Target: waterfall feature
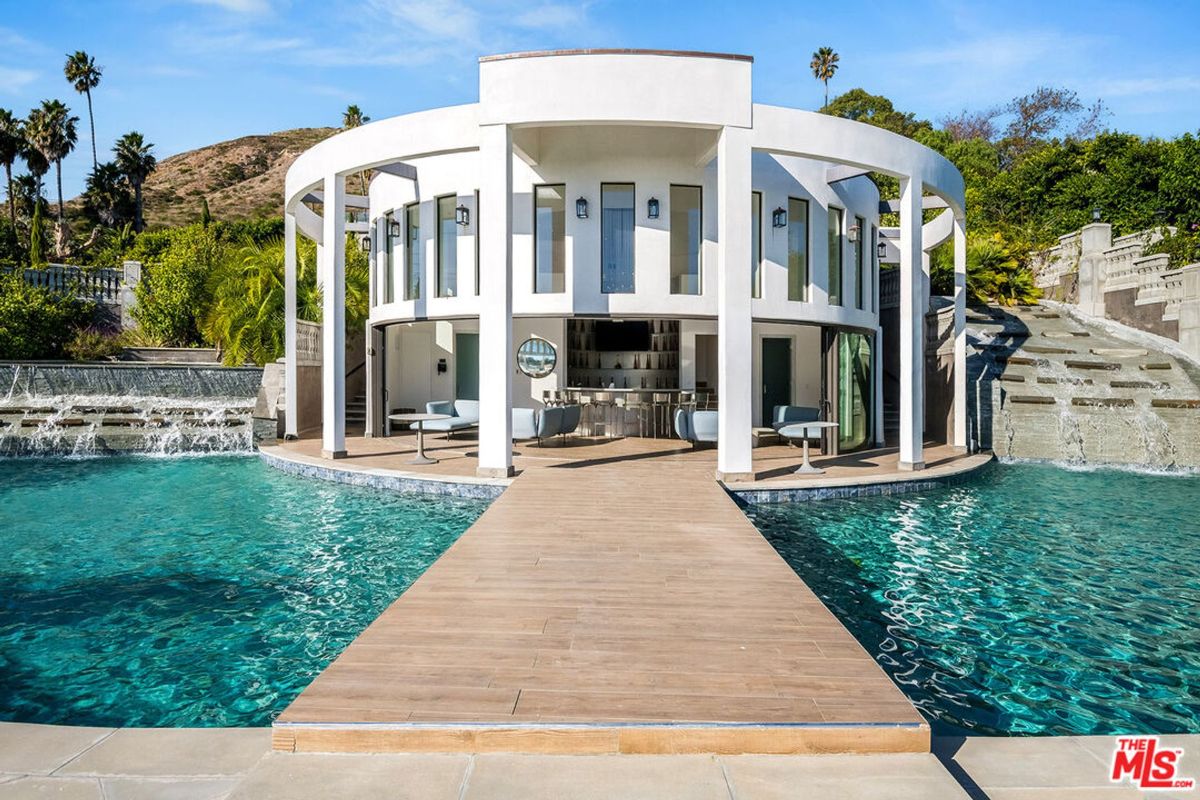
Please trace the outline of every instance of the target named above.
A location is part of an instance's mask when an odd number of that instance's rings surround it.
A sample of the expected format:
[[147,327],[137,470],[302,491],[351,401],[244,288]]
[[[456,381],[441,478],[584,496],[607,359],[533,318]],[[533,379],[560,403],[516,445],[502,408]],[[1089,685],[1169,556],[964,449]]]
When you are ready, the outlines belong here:
[[[976,353],[973,373],[992,377],[988,420],[982,419],[985,402],[979,402],[982,430],[991,434],[990,446],[1000,458],[1055,461],[1069,466],[1125,465],[1158,470],[1200,469],[1200,391],[1194,366],[1164,352],[1124,341],[1111,331],[1093,327],[1042,306],[1011,309],[992,308],[983,314],[974,310],[968,319],[968,336]],[[982,378],[975,388],[980,397],[985,390]]]
[[74,365],[0,364],[0,456],[43,455],[89,456],[113,453],[176,454],[251,451],[254,447],[252,413],[261,377],[261,369],[171,365]]

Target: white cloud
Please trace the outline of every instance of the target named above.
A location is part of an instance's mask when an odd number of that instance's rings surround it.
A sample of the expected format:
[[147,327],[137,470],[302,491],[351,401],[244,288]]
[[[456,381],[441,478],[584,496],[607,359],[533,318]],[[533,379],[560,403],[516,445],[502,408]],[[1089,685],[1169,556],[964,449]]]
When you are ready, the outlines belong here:
[[19,93],[31,84],[39,77],[37,72],[32,70],[0,66],[0,93],[15,94]]

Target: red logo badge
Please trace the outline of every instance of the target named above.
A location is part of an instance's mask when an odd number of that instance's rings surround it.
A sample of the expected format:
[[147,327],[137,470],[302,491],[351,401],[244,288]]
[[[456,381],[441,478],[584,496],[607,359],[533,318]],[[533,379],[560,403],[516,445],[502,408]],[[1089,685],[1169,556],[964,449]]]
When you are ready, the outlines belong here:
[[1135,737],[1118,737],[1114,752],[1110,777],[1111,781],[1118,782],[1128,779],[1130,783],[1143,790],[1194,789],[1196,780],[1178,776],[1179,763],[1184,753],[1183,748],[1161,747],[1157,736],[1139,736]]

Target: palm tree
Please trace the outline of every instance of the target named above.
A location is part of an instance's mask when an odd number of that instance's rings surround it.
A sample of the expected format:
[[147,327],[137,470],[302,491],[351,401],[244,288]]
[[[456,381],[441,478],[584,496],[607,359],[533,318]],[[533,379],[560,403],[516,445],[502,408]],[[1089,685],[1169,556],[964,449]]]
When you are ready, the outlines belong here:
[[65,220],[65,210],[63,201],[61,161],[73,150],[77,140],[76,124],[78,120],[63,103],[57,100],[45,100],[40,107],[31,111],[26,124],[26,138],[32,147],[38,151],[48,164],[53,163],[56,169],[58,196],[58,223],[63,224]]
[[[359,127],[371,121],[370,117],[365,115],[357,104],[352,104],[348,106],[343,114],[342,125],[343,129],[346,130]],[[365,195],[367,190],[366,185],[365,172],[359,172],[361,194]]]
[[8,109],[0,109],[0,163],[5,167],[6,181],[6,192],[11,222],[15,230],[16,220],[16,207],[13,182],[12,169],[15,161],[21,153],[24,143],[21,121]]
[[146,179],[157,167],[157,161],[152,152],[153,145],[144,141],[143,135],[135,131],[126,134],[119,139],[114,147],[115,161],[117,167],[133,187],[135,196],[135,212],[134,229],[140,233],[143,229],[143,185]]
[[828,89],[828,82],[834,75],[838,69],[839,55],[830,47],[820,47],[812,56],[810,67],[815,78],[822,81],[825,87],[825,98],[824,107],[828,106],[829,102]]
[[123,207],[127,211],[129,199],[121,170],[113,162],[107,162],[96,167],[88,177],[84,196],[87,203],[101,223],[107,227],[114,227]]
[[83,51],[78,51],[68,56],[64,69],[65,78],[72,84],[76,91],[86,95],[89,115],[89,129],[91,137],[93,156],[93,169],[97,169],[98,163],[94,124],[91,90],[97,87],[101,78],[102,68],[96,66],[93,58]]

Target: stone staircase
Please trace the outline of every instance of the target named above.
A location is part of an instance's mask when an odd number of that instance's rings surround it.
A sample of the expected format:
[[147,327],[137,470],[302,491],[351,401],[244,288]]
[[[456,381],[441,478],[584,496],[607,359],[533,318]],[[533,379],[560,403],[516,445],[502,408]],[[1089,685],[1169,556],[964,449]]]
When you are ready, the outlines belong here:
[[992,307],[968,311],[968,397],[973,419],[972,433],[984,449],[990,447],[999,457],[1057,461],[1075,465],[1120,464],[1166,469],[1200,468],[1200,370],[1192,363],[1145,344],[1127,340],[1105,329],[1043,305],[1010,308]]
[[365,428],[366,414],[366,398],[365,391],[355,396],[353,399],[347,400],[345,409],[345,422],[347,428],[356,428],[361,429]]

